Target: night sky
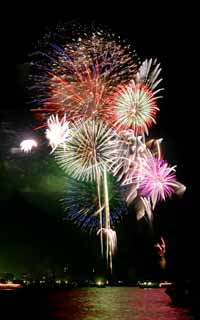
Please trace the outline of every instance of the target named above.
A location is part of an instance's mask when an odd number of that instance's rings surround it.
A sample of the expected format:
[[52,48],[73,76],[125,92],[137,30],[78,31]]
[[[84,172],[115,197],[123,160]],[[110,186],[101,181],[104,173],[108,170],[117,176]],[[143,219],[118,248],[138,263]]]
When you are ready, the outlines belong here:
[[[67,4],[56,7],[54,3],[42,7],[32,2],[11,11],[9,7],[5,9],[5,21],[1,21],[1,69],[0,132],[1,139],[0,158],[0,189],[1,210],[0,237],[0,272],[7,271],[20,273],[27,271],[35,273],[49,269],[62,270],[65,265],[71,265],[74,272],[83,273],[98,267],[99,245],[96,237],[83,233],[72,224],[64,223],[62,219],[63,212],[58,202],[64,183],[61,171],[49,157],[47,144],[39,132],[32,132],[36,124],[26,100],[27,93],[26,84],[29,70],[25,64],[34,45],[45,32],[47,27],[52,30],[57,22],[75,19],[79,22],[88,23],[92,21],[106,26],[116,33],[127,39],[135,48],[141,60],[153,57],[161,61],[164,92],[164,98],[159,101],[160,111],[157,118],[157,124],[150,132],[150,136],[157,138],[164,137],[163,147],[166,159],[172,164],[177,164],[177,179],[188,187],[182,200],[175,197],[163,204],[159,205],[155,211],[155,238],[161,235],[165,237],[167,244],[168,271],[170,275],[181,274],[185,277],[189,277],[191,272],[198,269],[197,263],[198,223],[198,210],[196,198],[195,179],[199,157],[196,153],[197,137],[197,117],[198,99],[194,87],[195,59],[194,54],[196,29],[192,11],[188,8],[158,7],[154,4],[146,8],[146,4],[130,8],[128,4],[114,5],[110,9],[102,1],[92,5]],[[139,274],[148,274],[144,266],[153,269],[148,252],[152,245],[152,237],[147,226],[143,222],[136,224],[133,213],[126,216],[118,227],[118,254],[114,261],[116,273],[125,277],[132,270],[140,270]],[[37,137],[41,143],[37,151],[30,155],[25,155],[12,152],[13,148],[17,148],[21,140],[30,136]]]

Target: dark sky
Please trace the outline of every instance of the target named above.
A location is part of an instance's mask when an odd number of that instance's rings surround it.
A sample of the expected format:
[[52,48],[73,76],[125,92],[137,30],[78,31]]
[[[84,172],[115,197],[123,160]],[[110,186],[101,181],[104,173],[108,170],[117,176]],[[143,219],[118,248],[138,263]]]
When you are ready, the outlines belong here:
[[[164,137],[164,148],[166,156],[170,163],[177,164],[177,178],[187,186],[187,192],[181,201],[174,199],[158,208],[157,216],[158,233],[166,235],[169,248],[169,258],[171,269],[177,270],[184,265],[184,270],[192,270],[196,264],[195,255],[198,238],[196,225],[198,210],[195,206],[195,173],[198,163],[195,147],[197,143],[197,107],[198,97],[195,96],[194,81],[196,34],[196,22],[194,16],[194,8],[169,6],[153,4],[146,6],[146,4],[136,5],[123,2],[120,6],[116,3],[109,8],[106,3],[101,2],[79,6],[79,3],[62,5],[50,4],[42,7],[34,2],[30,2],[14,10],[5,7],[5,19],[1,21],[1,98],[0,102],[1,114],[1,133],[2,139],[1,162],[2,166],[1,191],[0,258],[1,262],[0,271],[14,271],[13,265],[18,271],[36,270],[40,264],[45,267],[58,265],[62,266],[67,263],[79,264],[83,262],[83,268],[95,264],[98,259],[95,252],[96,240],[76,230],[73,226],[63,225],[58,214],[48,209],[48,195],[43,199],[33,202],[21,192],[21,180],[14,176],[20,161],[24,161],[23,166],[27,172],[31,171],[31,159],[14,159],[8,156],[7,149],[13,143],[17,144],[20,140],[16,135],[24,132],[28,135],[32,130],[32,116],[24,98],[26,94],[24,83],[26,72],[23,66],[34,44],[44,34],[47,27],[51,29],[60,21],[67,21],[73,19],[86,23],[93,21],[106,26],[126,39],[134,45],[141,60],[156,56],[162,65],[165,91],[163,100],[160,104],[160,111],[158,117],[157,124],[152,131],[152,137]],[[139,259],[136,247],[145,251],[143,244],[139,247],[138,242],[146,244],[148,236],[144,235],[146,228],[141,226],[137,228],[128,216],[119,230],[120,243],[118,257],[116,261],[118,268],[126,272],[128,267],[138,265],[133,262]],[[44,151],[44,158],[40,158],[39,170],[43,170],[44,164],[47,159]],[[38,179],[38,173],[35,168],[33,179]]]

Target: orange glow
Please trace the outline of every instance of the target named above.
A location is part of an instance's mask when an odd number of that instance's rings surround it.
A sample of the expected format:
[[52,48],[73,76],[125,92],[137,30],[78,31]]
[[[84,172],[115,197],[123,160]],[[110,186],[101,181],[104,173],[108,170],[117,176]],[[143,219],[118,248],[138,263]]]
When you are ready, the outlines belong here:
[[16,289],[24,287],[21,285],[23,284],[17,283],[0,283],[0,290],[3,289]]

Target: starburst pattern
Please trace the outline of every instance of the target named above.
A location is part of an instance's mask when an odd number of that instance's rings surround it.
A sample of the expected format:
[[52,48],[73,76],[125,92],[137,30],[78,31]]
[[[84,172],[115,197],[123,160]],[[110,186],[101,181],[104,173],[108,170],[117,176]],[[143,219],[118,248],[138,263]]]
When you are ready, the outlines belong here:
[[156,114],[159,109],[157,106],[156,101],[157,98],[154,94],[149,87],[143,84],[138,84],[133,80],[127,85],[123,86],[119,88],[112,98],[110,103],[113,104],[116,116],[116,119],[114,123],[115,127],[121,130],[132,129],[136,135],[144,132],[148,135],[148,128],[150,128],[155,121]]
[[157,59],[153,60],[153,59],[148,60],[146,59],[141,65],[136,75],[135,79],[136,83],[141,84],[143,84],[147,86],[153,91],[154,95],[163,90],[163,88],[158,89],[155,91],[156,88],[160,83],[163,79],[158,77],[160,75],[162,68],[161,70],[160,64],[157,63]]
[[161,201],[166,199],[166,197],[171,197],[174,192],[174,187],[176,187],[175,165],[171,168],[165,160],[161,160],[153,156],[148,158],[144,162],[141,171],[137,172],[139,183],[139,193],[143,198],[151,199],[153,210],[157,201]]
[[85,180],[96,180],[102,173],[105,167],[108,171],[112,167],[113,163],[117,161],[118,155],[119,137],[114,130],[107,125],[101,121],[88,120],[87,122],[81,122],[75,123],[73,128],[69,139],[65,143],[65,149],[61,148],[58,148],[55,154],[55,157],[60,166],[69,174],[75,178]]
[[[61,202],[65,212],[65,220],[69,221],[73,221],[76,225],[84,231],[93,232],[97,232],[100,227],[100,221],[99,219],[100,213],[103,213],[105,209],[104,204],[99,210],[99,205],[97,193],[97,187],[94,182],[78,181],[75,179],[67,177],[66,188]],[[121,195],[118,184],[113,177],[109,174],[108,185],[109,195],[110,217],[110,223],[113,228],[115,224],[120,222],[122,218],[127,212],[126,204]],[[100,192],[102,201],[102,205],[104,202],[104,197],[103,186],[101,183]],[[105,215],[103,215],[102,219],[102,224],[105,225]]]
[[101,31],[90,35],[85,34],[85,36],[73,39],[71,43],[66,43],[63,48],[54,44],[47,54],[39,52],[41,62],[35,62],[34,65],[39,69],[39,73],[35,78],[37,85],[32,88],[37,90],[38,102],[44,106],[33,111],[49,114],[56,113],[61,117],[66,114],[68,120],[87,119],[91,117],[98,117],[105,120],[113,117],[113,110],[106,102],[117,85],[126,83],[136,74],[137,68],[136,60],[134,54],[130,53],[128,46],[124,46],[114,40],[112,35],[105,34]]
[[58,145],[63,144],[64,146],[64,143],[68,137],[69,135],[69,124],[66,120],[66,114],[60,121],[57,114],[55,117],[54,115],[52,115],[48,118],[47,123],[48,128],[47,128],[45,133],[46,135],[46,137],[49,141],[49,143],[52,148],[52,154],[58,146]]

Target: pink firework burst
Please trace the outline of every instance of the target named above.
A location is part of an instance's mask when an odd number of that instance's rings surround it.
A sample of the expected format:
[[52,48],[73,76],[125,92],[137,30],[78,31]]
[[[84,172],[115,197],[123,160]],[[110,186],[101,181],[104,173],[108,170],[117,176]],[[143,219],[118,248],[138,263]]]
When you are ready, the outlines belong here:
[[167,197],[171,197],[174,192],[176,185],[175,166],[171,167],[168,164],[165,160],[161,160],[155,157],[151,156],[145,160],[139,174],[139,192],[140,196],[151,199],[153,208],[154,208],[157,201],[163,201]]

